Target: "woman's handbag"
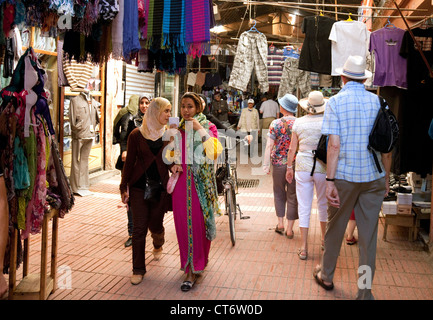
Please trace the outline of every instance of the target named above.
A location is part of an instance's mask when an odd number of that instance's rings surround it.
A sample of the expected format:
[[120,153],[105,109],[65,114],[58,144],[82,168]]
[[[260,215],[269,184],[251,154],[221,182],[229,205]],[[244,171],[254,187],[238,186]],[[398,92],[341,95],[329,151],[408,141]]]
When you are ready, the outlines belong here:
[[160,181],[153,180],[149,178],[146,173],[146,178],[144,194],[144,200],[151,200],[158,201],[162,190],[163,189],[162,185]]
[[179,173],[177,172],[175,173],[173,173],[170,177],[167,184],[167,191],[170,195],[172,193],[174,189],[179,176]]

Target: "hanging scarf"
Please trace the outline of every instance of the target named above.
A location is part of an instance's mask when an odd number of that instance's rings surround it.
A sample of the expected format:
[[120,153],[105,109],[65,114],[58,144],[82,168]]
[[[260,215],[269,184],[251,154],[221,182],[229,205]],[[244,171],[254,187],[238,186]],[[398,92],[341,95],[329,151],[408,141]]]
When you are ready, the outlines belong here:
[[161,48],[162,40],[162,30],[164,11],[164,1],[160,0],[149,0],[148,26],[147,27],[147,39],[146,48],[150,49],[154,51]]
[[119,12],[112,22],[112,29],[111,33],[112,39],[112,51],[113,59],[120,60],[123,56],[123,34],[124,6],[124,0],[119,0]]
[[185,27],[185,14],[184,9],[185,7],[184,0],[164,0],[163,27],[162,29],[163,41],[162,47],[168,49],[177,53],[185,53],[185,33],[184,35]]
[[[214,164],[207,161],[199,161],[200,163],[193,161],[189,161],[187,164],[187,170],[193,174],[195,186],[199,200],[200,200],[201,208],[203,212],[206,230],[206,238],[211,241],[215,239],[216,233],[215,214],[221,215],[219,206],[215,175]],[[202,139],[191,139],[186,136],[186,149],[187,157],[191,156],[191,152],[202,149]],[[206,131],[209,131],[210,122],[208,121],[203,113],[198,113],[194,117]],[[185,121],[183,118],[179,125],[179,129],[185,131]],[[205,157],[204,152],[201,156]],[[190,202],[191,198],[186,201]]]
[[155,141],[162,137],[166,129],[166,125],[160,123],[159,118],[164,108],[170,104],[169,100],[159,97],[151,102],[143,118],[141,128],[140,126],[140,131],[145,139]]
[[129,101],[128,105],[120,110],[119,111],[115,118],[113,127],[114,126],[117,126],[116,125],[125,114],[129,113],[134,116],[137,113],[139,101],[139,96],[137,95],[132,95],[129,100]]
[[123,25],[123,56],[126,61],[130,61],[133,54],[136,53],[141,49],[140,45],[138,31],[138,6],[137,1],[124,1],[124,14]]
[[119,12],[119,5],[118,0],[99,0],[99,13],[101,18],[106,22],[110,22],[116,17]]
[[185,28],[186,32],[186,42],[189,47],[189,55],[191,55],[195,58],[196,56],[200,56],[207,52],[209,48],[210,32],[210,7],[209,0],[192,0],[186,2],[185,13],[185,18],[186,24]]

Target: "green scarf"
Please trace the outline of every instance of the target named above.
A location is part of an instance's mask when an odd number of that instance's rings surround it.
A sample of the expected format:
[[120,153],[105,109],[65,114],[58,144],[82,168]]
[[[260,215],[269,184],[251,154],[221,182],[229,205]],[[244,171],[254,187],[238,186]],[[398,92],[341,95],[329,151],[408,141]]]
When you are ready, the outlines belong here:
[[139,103],[139,95],[132,95],[129,100],[129,102],[127,106],[119,110],[119,111],[116,117],[115,118],[113,126],[115,126],[120,119],[127,113],[129,112],[133,116],[137,114]]
[[[201,138],[194,131],[194,137],[193,138],[186,136],[186,144],[187,172],[192,172],[196,189],[200,202],[204,217],[206,230],[206,238],[211,241],[215,239],[216,233],[215,214],[221,215],[218,200],[218,196],[214,168],[214,164],[203,158],[206,157],[202,144]],[[209,131],[209,122],[203,112],[193,116],[208,133]],[[183,118],[179,125],[179,129],[185,131],[185,121]],[[187,206],[191,208],[190,204],[191,200],[189,197]],[[190,150],[194,151],[193,157]],[[187,160],[192,158],[192,162]]]

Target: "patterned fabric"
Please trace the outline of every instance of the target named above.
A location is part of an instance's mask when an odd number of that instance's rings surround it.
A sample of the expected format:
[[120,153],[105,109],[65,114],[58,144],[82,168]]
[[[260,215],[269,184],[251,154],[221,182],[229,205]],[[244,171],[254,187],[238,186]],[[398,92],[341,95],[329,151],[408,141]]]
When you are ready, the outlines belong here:
[[278,49],[275,47],[269,47],[268,52],[268,63],[267,61],[268,75],[269,85],[278,86],[279,86],[281,80],[283,67],[284,63],[284,58],[283,51],[282,49]]
[[186,37],[185,41],[189,47],[188,54],[194,57],[203,55],[209,50],[208,45],[210,38],[210,28],[212,28],[213,12],[211,9],[211,2],[208,0],[188,0],[185,4],[185,15],[186,27],[185,25]]
[[[197,153],[197,150],[203,150],[202,141],[195,133],[193,138],[186,137],[186,147],[187,167],[190,172],[192,172],[196,189],[200,202],[204,217],[206,229],[206,238],[212,241],[216,236],[215,214],[221,215],[219,206],[214,167],[213,162],[205,161],[205,155],[202,153]],[[210,124],[210,123],[202,113],[193,116],[202,126],[208,133]],[[185,131],[185,122],[182,118],[178,129]],[[189,207],[191,205],[191,197],[189,197],[187,202]]]
[[[274,145],[271,151],[271,160],[273,165],[287,165],[287,157],[291,142],[291,131],[296,118],[291,116],[287,116],[279,119],[274,120],[270,125],[268,135],[271,139],[275,141]],[[287,124],[287,132],[284,122]]]
[[[385,170],[379,173],[370,152],[367,148],[369,135],[373,126],[378,111],[380,107],[379,99],[376,95],[367,91],[362,83],[350,81],[342,88],[338,94],[330,98],[325,110],[321,133],[327,135],[331,134],[340,136],[340,151],[335,178],[345,180],[351,182],[368,182],[379,179],[385,175]],[[377,157],[380,158],[380,152]]]
[[[300,118],[297,118],[293,126],[293,132],[298,136],[298,152],[296,156],[296,172],[305,171],[310,173],[312,169],[314,161],[314,155],[312,150],[316,150],[321,134],[321,130],[323,119],[323,114],[313,115],[309,114]],[[315,173],[326,173],[326,166],[320,161],[316,161]]]
[[278,92],[278,98],[282,97],[287,93],[295,95],[298,87],[301,93],[301,98],[306,98],[311,90],[310,72],[301,70],[298,69],[299,59],[288,57],[284,63],[282,78]]
[[252,32],[245,32],[242,33],[238,42],[237,50],[234,61],[232,72],[229,81],[229,86],[242,91],[247,91],[247,86],[250,80],[253,68],[255,68],[255,73],[260,85],[260,90],[263,92],[268,92],[269,88],[267,64],[268,60],[268,53],[267,40],[264,34]]
[[111,21],[116,17],[119,12],[119,5],[118,0],[99,0],[99,13],[101,18],[107,22]]

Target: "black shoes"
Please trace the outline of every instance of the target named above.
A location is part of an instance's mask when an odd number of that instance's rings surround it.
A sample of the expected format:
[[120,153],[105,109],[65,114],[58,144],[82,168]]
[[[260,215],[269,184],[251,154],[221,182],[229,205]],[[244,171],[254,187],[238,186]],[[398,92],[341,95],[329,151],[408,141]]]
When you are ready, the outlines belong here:
[[132,244],[132,236],[129,236],[129,237],[125,243],[125,245],[124,243],[125,247],[130,247]]

